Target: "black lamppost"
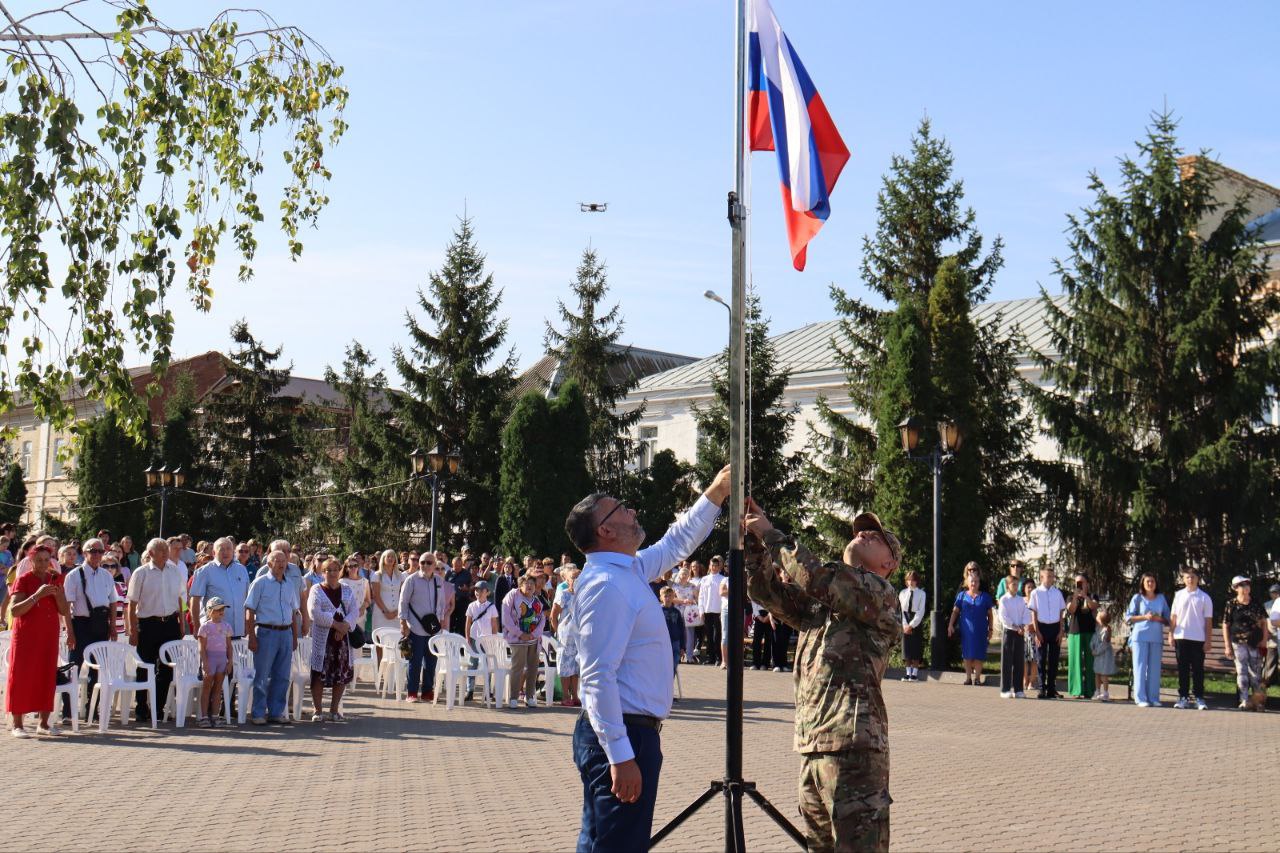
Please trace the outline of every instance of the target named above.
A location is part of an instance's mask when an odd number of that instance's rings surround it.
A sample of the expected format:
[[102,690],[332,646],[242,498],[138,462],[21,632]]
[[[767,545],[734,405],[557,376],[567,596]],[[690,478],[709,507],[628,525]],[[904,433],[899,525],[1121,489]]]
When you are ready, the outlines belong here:
[[415,449],[410,455],[414,480],[430,480],[432,493],[429,549],[435,551],[439,485],[455,476],[460,468],[461,458],[459,454],[443,450],[438,446],[425,455],[421,449]]
[[930,468],[933,480],[933,607],[930,613],[931,642],[930,647],[930,666],[937,671],[945,669],[947,654],[947,643],[943,605],[940,595],[941,503],[941,481],[943,466],[953,459],[963,440],[961,430],[955,422],[944,418],[937,423],[938,443],[926,453],[916,454],[923,429],[922,420],[909,416],[898,425],[904,451],[911,460],[926,463]]
[[171,471],[162,463],[158,469],[153,465],[144,470],[145,481],[147,488],[160,495],[159,536],[163,538],[163,529],[167,500],[170,494],[184,486],[186,476],[180,466]]

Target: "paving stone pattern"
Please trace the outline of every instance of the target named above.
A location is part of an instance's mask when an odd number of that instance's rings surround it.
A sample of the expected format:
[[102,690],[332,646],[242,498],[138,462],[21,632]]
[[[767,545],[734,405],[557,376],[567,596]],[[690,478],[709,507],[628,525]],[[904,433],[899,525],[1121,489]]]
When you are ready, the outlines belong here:
[[[0,850],[265,851],[564,851],[574,849],[582,791],[569,749],[577,710],[560,708],[512,711],[413,705],[377,699],[363,683],[347,704],[349,722],[225,730],[120,728],[51,740],[0,739],[0,756],[11,784],[9,829],[0,835]],[[1131,705],[999,699],[995,687],[887,682],[892,744],[892,846],[899,851],[1277,850],[1280,837],[1280,715],[1217,710],[1203,712],[1137,708]],[[710,667],[682,667],[684,695],[662,735],[665,758],[655,829],[699,795],[723,770],[724,672]],[[791,751],[791,675],[746,672],[745,773],[784,814],[794,818],[799,757]],[[666,852],[723,850],[723,806],[708,805],[658,849]],[[755,805],[746,804],[746,834],[751,851],[797,850]]]

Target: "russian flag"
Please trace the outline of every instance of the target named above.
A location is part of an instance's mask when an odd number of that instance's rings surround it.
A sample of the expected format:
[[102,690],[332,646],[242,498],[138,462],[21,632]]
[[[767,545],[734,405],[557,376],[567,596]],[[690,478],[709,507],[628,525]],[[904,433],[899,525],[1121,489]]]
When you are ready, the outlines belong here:
[[807,246],[830,214],[829,196],[850,154],[803,65],[777,21],[768,0],[751,0],[749,27],[748,145],[750,151],[776,150],[781,175],[784,215],[794,265],[797,270],[804,270]]

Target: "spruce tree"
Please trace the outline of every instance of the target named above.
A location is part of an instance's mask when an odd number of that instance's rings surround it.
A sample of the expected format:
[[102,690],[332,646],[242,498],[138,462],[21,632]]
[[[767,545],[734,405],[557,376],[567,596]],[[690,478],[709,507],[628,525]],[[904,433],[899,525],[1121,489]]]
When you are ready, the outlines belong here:
[[629,477],[624,495],[627,505],[636,511],[637,519],[647,532],[650,542],[662,535],[673,522],[677,513],[686,509],[696,497],[689,479],[693,467],[678,459],[672,450],[666,449],[655,453],[647,468]]
[[147,446],[139,443],[122,428],[115,413],[109,410],[85,424],[75,464],[71,467],[70,478],[77,485],[76,516],[81,536],[88,539],[101,529],[108,529],[117,537],[128,534],[142,536],[145,530],[147,502],[134,500],[146,494],[144,469],[149,465],[150,454]]
[[4,475],[0,482],[0,524],[5,523],[20,524],[25,511],[27,491],[21,466],[15,462],[11,462],[4,468]]
[[590,477],[587,467],[590,433],[590,422],[585,398],[576,381],[571,380],[563,386],[554,402],[535,391],[528,392],[517,402],[504,429],[502,439],[501,500],[502,550],[510,554],[555,555],[565,548],[564,521],[573,505],[590,491]]
[[[394,348],[394,362],[406,392],[395,400],[400,429],[396,451],[404,459],[415,446],[427,450],[437,445],[462,455],[459,474],[442,484],[437,543],[456,547],[466,541],[479,550],[491,547],[498,537],[499,482],[501,433],[510,409],[516,364],[514,350],[503,356],[508,321],[497,319],[502,294],[485,268],[485,257],[477,248],[470,218],[462,218],[447,249],[443,268],[430,274],[427,289],[418,293],[418,303],[427,323],[406,312],[409,345]],[[430,490],[414,489],[405,502],[410,523],[424,530],[430,517]]]
[[[409,461],[397,451],[390,434],[389,417],[391,398],[383,371],[376,368],[373,357],[358,341],[347,346],[341,374],[328,367],[325,372],[325,381],[338,391],[341,413],[328,416],[334,441],[321,449],[316,466],[321,473],[321,488],[335,492],[344,492],[405,480]],[[402,487],[321,499],[315,506],[315,528],[324,541],[347,550],[369,551],[395,546],[404,539],[400,527],[399,506],[406,489]]]
[[1018,534],[1029,523],[1034,503],[1027,452],[1032,421],[1015,392],[1017,342],[999,335],[1000,317],[975,327],[970,310],[987,298],[1002,262],[998,237],[987,252],[972,209],[963,208],[963,184],[953,178],[953,157],[946,141],[935,137],[926,119],[912,138],[910,157],[895,156],[877,197],[877,232],[865,238],[861,274],[864,284],[890,304],[881,310],[833,285],[831,294],[842,323],[833,343],[845,373],[853,409],[867,414],[868,422],[843,416],[823,403],[809,441],[812,459],[806,470],[806,482],[823,503],[815,521],[834,547],[847,540],[851,513],[872,507],[903,538],[903,570],[932,567],[932,484],[929,469],[904,457],[897,424],[913,414],[925,423],[923,447],[937,443],[936,422],[943,416],[957,420],[965,431],[963,447],[944,473],[942,594],[948,597],[958,584],[963,563],[976,558],[989,573],[1018,550]]
[[634,459],[634,443],[631,438],[631,430],[643,415],[643,407],[627,413],[615,414],[615,407],[639,381],[629,373],[626,380],[617,380],[629,358],[629,350],[618,345],[623,328],[619,304],[606,309],[601,305],[608,290],[606,266],[592,248],[586,248],[571,288],[577,300],[577,313],[560,300],[557,308],[564,328],[561,332],[548,322],[545,335],[546,352],[559,359],[561,371],[565,377],[577,380],[585,394],[591,425],[591,473],[599,489],[617,494],[622,490],[629,463]]
[[[759,299],[753,295],[748,299],[744,342],[747,349],[749,444],[747,451],[749,470],[748,493],[757,500],[779,527],[797,530],[804,513],[804,490],[799,475],[804,460],[802,453],[785,454],[784,449],[790,439],[799,407],[784,400],[789,378],[787,372],[776,369],[776,354],[768,336],[768,322],[763,319]],[[728,348],[717,361],[712,380],[713,402],[706,408],[694,408],[694,415],[698,430],[696,472],[699,482],[709,483],[728,460],[730,427],[729,418]],[[699,554],[724,553],[729,544],[723,518]]]
[[1065,462],[1041,468],[1048,491],[1048,522],[1072,567],[1089,571],[1107,592],[1128,592],[1131,576],[1153,570],[1164,588],[1171,588],[1179,567],[1200,567],[1213,594],[1225,596],[1230,576],[1268,574],[1280,545],[1276,506],[1280,453],[1277,431],[1258,420],[1280,367],[1280,347],[1269,326],[1280,313],[1280,293],[1268,285],[1260,252],[1249,231],[1246,199],[1217,200],[1218,165],[1202,154],[1189,169],[1180,165],[1175,121],[1167,113],[1156,115],[1135,157],[1121,160],[1119,188],[1109,189],[1095,173],[1090,176],[1093,204],[1069,220],[1067,260],[1055,264],[1067,305],[1060,307],[1044,296],[1052,348],[1038,359],[1052,390],[1032,390],[1048,431],[1064,451]]
[[[283,349],[267,350],[242,320],[232,327],[232,339],[236,347],[227,360],[227,387],[208,397],[201,422],[204,462],[199,469],[200,477],[198,490],[238,498],[211,501],[205,531],[208,536],[269,537],[275,532],[269,502],[260,499],[282,495],[287,476],[298,464],[298,442],[295,433],[294,403],[278,395],[287,383],[291,367],[275,368]],[[166,530],[176,529],[166,523]]]

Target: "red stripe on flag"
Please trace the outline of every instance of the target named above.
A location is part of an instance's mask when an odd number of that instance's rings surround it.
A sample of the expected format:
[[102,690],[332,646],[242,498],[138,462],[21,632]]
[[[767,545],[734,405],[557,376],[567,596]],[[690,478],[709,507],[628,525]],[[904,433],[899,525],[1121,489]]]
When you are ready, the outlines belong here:
[[828,197],[832,191],[841,172],[850,158],[850,152],[843,141],[820,96],[816,92],[808,105],[808,110],[814,143],[819,156]]
[[748,151],[771,151],[775,149],[768,106],[767,94],[763,91],[751,91],[749,95],[747,136],[749,144]]
[[791,191],[784,182],[781,186],[783,201],[784,216],[794,267],[798,272],[805,269],[807,246],[824,224],[822,220],[808,213],[791,209]]

